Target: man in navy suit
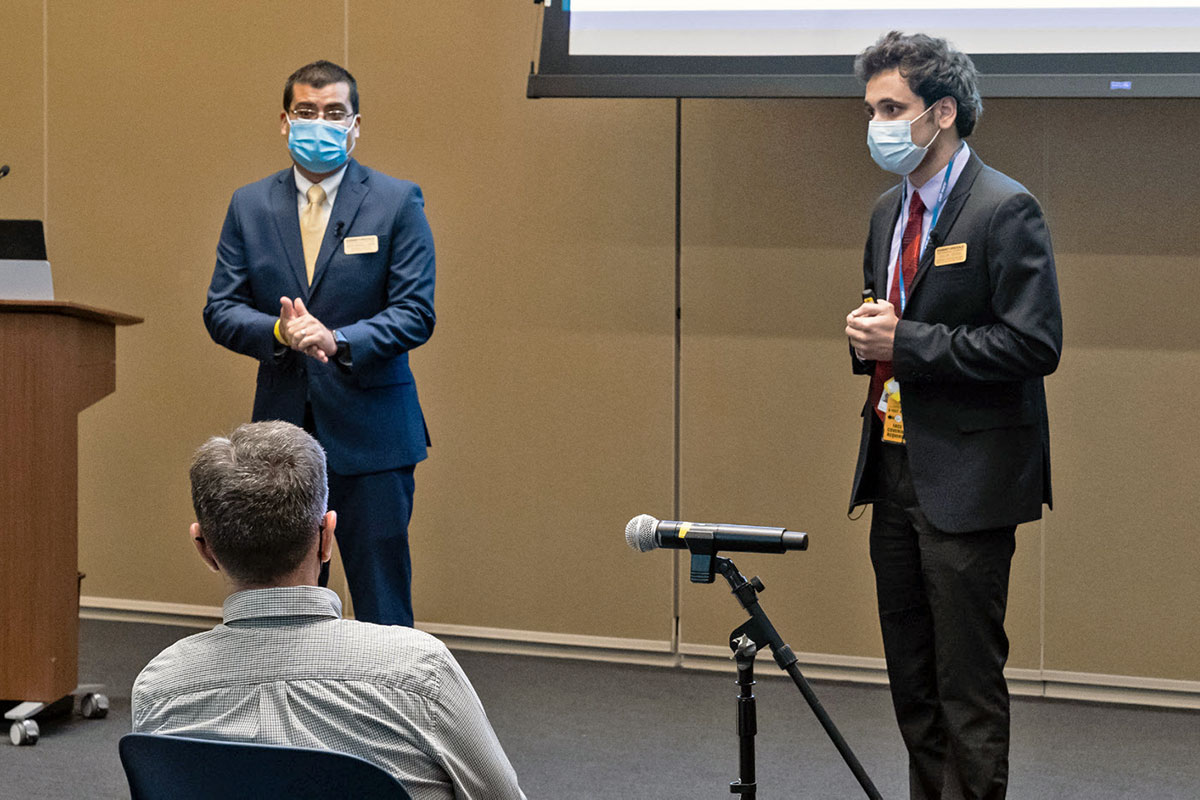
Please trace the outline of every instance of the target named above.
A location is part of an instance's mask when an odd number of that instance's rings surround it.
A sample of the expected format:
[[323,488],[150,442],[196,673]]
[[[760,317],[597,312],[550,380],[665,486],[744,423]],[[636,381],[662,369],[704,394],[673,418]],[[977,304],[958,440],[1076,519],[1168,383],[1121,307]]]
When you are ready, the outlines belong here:
[[328,454],[330,505],[339,515],[338,542],[357,619],[387,624],[412,625],[411,576],[407,527],[411,516],[415,464],[424,459],[429,441],[407,353],[427,341],[434,328],[435,251],[420,187],[364,167],[349,156],[361,131],[356,82],[347,70],[325,60],[300,68],[286,80],[280,124],[294,164],[289,168],[235,191],[218,243],[217,260],[204,311],[205,324],[215,342],[260,361],[252,420],[285,420],[304,427],[316,437]]
[[1016,525],[1039,518],[1051,500],[1048,421],[1042,377],[1056,370],[1062,345],[1061,311],[1051,241],[1039,204],[1021,184],[986,166],[965,143],[982,109],[973,62],[940,39],[892,32],[857,57],[856,72],[864,82],[871,154],[880,166],[904,178],[880,198],[872,216],[862,270],[870,298],[846,317],[855,372],[871,375],[850,507],[873,503],[870,544],[890,686],[901,733],[909,753],[910,795],[915,800],[1005,797],[1008,771],[1009,703],[1003,670],[1009,652],[1004,621]]

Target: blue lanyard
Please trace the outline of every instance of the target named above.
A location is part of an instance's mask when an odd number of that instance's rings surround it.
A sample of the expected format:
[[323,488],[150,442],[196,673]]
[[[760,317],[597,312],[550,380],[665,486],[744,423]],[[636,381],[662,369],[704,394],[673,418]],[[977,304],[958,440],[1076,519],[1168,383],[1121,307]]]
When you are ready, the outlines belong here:
[[[946,197],[955,159],[963,147],[959,147],[951,157],[945,171],[944,178],[932,213],[931,222],[928,229],[924,234],[918,256],[918,261],[922,257],[933,230],[936,225]],[[906,303],[906,293],[903,270],[903,245],[901,247],[896,268],[899,288],[900,302],[900,312],[902,316]],[[903,183],[904,193],[902,200],[902,209],[907,196],[907,192],[909,181],[907,177]]]

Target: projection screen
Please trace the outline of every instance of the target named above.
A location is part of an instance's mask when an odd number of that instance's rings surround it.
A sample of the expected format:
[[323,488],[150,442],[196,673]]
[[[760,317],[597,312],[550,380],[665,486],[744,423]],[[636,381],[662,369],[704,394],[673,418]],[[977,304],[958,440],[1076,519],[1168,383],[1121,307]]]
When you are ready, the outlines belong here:
[[853,56],[890,29],[944,36],[973,57],[982,75],[981,88],[986,96],[1067,97],[1198,97],[1200,89],[1200,3],[1153,0],[1146,7],[1116,0],[987,0],[981,3],[921,0],[913,5],[865,0],[834,2],[785,0],[545,0],[539,61],[527,84],[529,97],[775,97],[860,96],[862,89],[852,74]]

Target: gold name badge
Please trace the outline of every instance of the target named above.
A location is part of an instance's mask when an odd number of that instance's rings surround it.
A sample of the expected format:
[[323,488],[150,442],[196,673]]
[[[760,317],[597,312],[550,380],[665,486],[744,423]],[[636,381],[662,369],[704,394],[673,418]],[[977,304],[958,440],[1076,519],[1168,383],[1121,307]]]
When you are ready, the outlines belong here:
[[363,236],[347,237],[344,241],[344,253],[348,255],[374,253],[379,251],[378,235],[367,235]]
[[935,266],[951,265],[965,262],[967,253],[967,243],[959,243],[961,244],[948,245],[939,247],[935,250],[934,263]]

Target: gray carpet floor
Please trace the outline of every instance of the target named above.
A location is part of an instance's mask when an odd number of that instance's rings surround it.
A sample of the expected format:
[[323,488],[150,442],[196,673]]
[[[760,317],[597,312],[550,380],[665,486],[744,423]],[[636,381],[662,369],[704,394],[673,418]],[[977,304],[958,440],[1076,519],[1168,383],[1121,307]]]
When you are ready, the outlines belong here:
[[[731,797],[727,784],[738,776],[733,675],[532,657],[459,652],[458,657],[474,684],[529,798],[564,800],[629,797],[664,800]],[[1010,796],[1016,800],[1198,800],[1200,796],[1200,712],[1014,698]],[[0,799],[129,798],[116,750],[118,738],[129,730],[129,688],[142,665],[170,642],[196,631],[162,626],[84,620],[81,627],[80,679],[107,683],[112,708],[106,720],[85,720],[74,715],[41,721],[42,739],[34,748],[0,744]],[[759,659],[758,797],[845,800],[865,796],[799,693],[768,657]],[[816,693],[886,799],[905,798],[905,759],[884,687],[815,682]]]

